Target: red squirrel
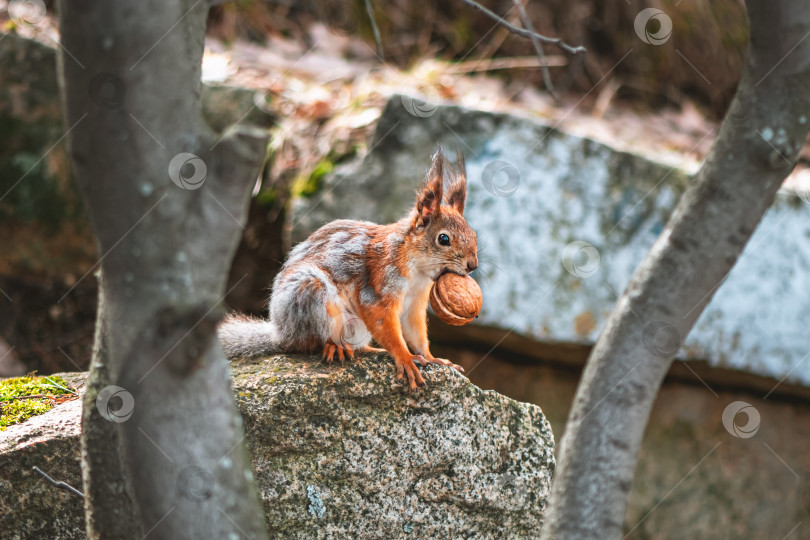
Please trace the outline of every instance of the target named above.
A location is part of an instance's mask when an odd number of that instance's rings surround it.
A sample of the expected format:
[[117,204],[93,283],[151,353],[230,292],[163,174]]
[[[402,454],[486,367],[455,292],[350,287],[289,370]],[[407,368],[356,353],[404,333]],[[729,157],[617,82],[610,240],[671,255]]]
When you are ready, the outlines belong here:
[[[392,224],[380,225],[366,221],[336,220],[321,227],[293,248],[274,282],[269,302],[269,319],[265,320],[230,314],[220,325],[218,333],[228,358],[278,353],[322,353],[326,363],[353,357],[355,352],[380,352],[368,346],[371,338],[394,357],[397,381],[406,376],[411,390],[426,383],[415,363],[435,363],[462,370],[460,366],[431,354],[427,334],[426,313],[431,287],[445,271],[466,275],[478,267],[476,235],[463,217],[466,195],[466,173],[463,154],[458,150],[456,166],[446,164],[440,147],[434,155],[423,187],[418,191],[415,206],[404,218]],[[449,187],[444,187],[444,174],[448,175]]]

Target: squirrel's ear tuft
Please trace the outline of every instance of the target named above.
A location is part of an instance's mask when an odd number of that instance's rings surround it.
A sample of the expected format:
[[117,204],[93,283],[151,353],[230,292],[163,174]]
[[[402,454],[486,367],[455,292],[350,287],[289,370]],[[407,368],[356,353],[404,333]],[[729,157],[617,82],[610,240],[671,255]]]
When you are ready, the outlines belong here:
[[433,156],[431,166],[427,174],[426,183],[417,196],[416,208],[417,212],[417,219],[421,225],[426,225],[430,220],[438,215],[440,211],[443,194],[443,155],[440,147]]
[[466,188],[467,184],[465,163],[463,154],[460,149],[457,149],[457,156],[454,174],[454,180],[447,193],[445,200],[448,205],[453,207],[461,214],[463,214],[466,197]]

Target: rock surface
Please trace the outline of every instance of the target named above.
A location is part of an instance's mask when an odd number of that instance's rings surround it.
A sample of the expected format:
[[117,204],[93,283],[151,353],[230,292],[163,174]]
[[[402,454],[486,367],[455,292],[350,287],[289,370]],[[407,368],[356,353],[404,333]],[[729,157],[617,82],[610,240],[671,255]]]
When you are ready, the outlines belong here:
[[[379,121],[370,151],[361,165],[344,168],[325,180],[321,193],[296,202],[292,217],[294,242],[302,239],[321,224],[339,217],[388,222],[400,218],[411,204],[437,142],[448,150],[458,147],[465,151],[468,173],[468,197],[465,216],[478,233],[480,267],[476,273],[485,298],[478,324],[500,327],[546,343],[593,344],[614,304],[663,227],[689,180],[685,170],[666,166],[581,137],[572,136],[531,119],[419,102],[404,95],[390,99]],[[810,371],[795,369],[807,357],[803,322],[810,319],[810,274],[800,270],[810,265],[810,205],[795,196],[781,195],[769,211],[728,279],[724,282],[681,349],[681,358],[706,359],[711,363],[810,384]],[[639,346],[676,347],[680,337],[662,334]],[[706,231],[713,236],[723,231]]]
[[[416,538],[509,538],[535,537],[541,526],[555,463],[553,434],[539,407],[517,402],[491,391],[480,390],[456,371],[434,365],[422,369],[429,386],[415,395],[394,381],[393,363],[386,355],[365,355],[343,366],[332,367],[302,356],[280,356],[258,360],[239,360],[233,364],[234,385],[271,536],[289,538],[392,538],[412,535]],[[76,403],[58,406],[44,415],[0,433],[0,467],[4,472],[0,493],[0,530],[16,532],[10,538],[83,538],[81,501],[76,496],[49,486],[30,470],[35,464],[58,479],[80,488],[78,429],[80,410]],[[178,463],[178,475],[188,469]]]
[[[25,422],[10,426],[4,431],[0,431],[0,526],[0,538],[11,539],[45,538],[78,540],[85,538],[83,511],[83,500],[67,491],[51,486],[32,469],[36,466],[57,481],[62,481],[80,490],[82,486],[80,459],[81,400],[73,400],[60,404],[44,414],[32,417]],[[62,374],[63,378],[76,389],[83,381],[84,375]]]

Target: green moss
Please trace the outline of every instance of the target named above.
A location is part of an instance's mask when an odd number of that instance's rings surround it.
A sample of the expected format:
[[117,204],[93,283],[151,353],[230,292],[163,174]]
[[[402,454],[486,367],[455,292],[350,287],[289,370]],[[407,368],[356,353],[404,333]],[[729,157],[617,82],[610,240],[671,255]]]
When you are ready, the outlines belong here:
[[67,382],[59,376],[39,377],[32,376],[13,378],[0,382],[0,401],[7,401],[12,398],[17,397],[38,394],[57,395],[71,393],[67,388]]
[[319,162],[308,176],[299,176],[292,184],[291,192],[294,197],[304,197],[308,198],[313,196],[321,189],[323,181],[323,177],[334,169],[334,162],[328,157]]
[[5,430],[7,426],[17,424],[22,422],[33,416],[41,414],[53,408],[53,403],[49,402],[46,398],[38,399],[19,400],[2,404],[2,414],[0,414],[0,430]]
[[263,207],[268,208],[273,208],[278,200],[278,194],[275,187],[271,187],[260,190],[256,197],[258,201]]
[[[0,382],[0,430],[5,430],[7,426],[23,422],[33,416],[41,414],[51,409],[56,403],[49,397],[72,393],[68,388],[66,381],[60,377],[56,376],[43,377],[25,376],[27,377],[13,378]],[[20,397],[42,395],[47,397],[20,399]]]

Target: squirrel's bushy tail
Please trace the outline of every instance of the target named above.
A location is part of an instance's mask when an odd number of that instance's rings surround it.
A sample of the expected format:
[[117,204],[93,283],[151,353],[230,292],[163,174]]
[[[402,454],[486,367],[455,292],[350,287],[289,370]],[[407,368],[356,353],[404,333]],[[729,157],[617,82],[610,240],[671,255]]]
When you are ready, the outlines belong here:
[[282,352],[279,342],[277,327],[268,320],[240,315],[230,314],[220,324],[217,331],[220,340],[228,359],[274,354]]

